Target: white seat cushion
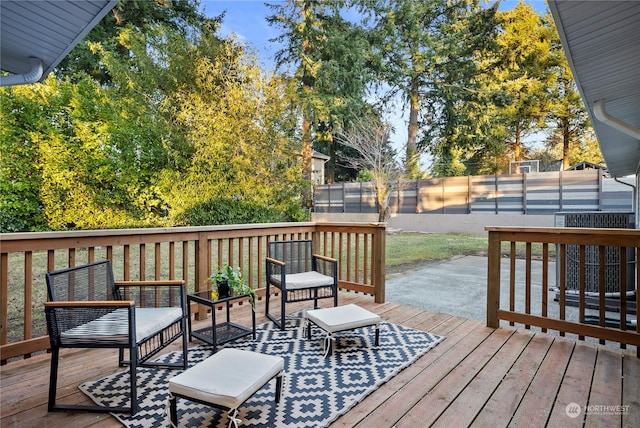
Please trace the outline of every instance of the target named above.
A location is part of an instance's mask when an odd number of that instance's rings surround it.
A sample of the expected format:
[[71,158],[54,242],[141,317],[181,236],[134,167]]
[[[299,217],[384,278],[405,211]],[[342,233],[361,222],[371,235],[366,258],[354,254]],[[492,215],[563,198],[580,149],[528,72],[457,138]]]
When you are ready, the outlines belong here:
[[[121,308],[97,319],[63,332],[60,336],[62,344],[67,345],[85,343],[89,342],[94,343],[102,342],[127,344],[129,334],[128,309]],[[180,319],[182,315],[182,309],[177,307],[167,308],[135,308],[136,328],[136,338],[138,342],[156,333]]]
[[140,341],[171,325],[182,317],[182,309],[179,307],[169,307],[165,308],[135,308],[136,328],[136,335],[137,341]]
[[284,358],[231,348],[224,348],[210,357],[169,380],[169,391],[174,394],[233,409],[237,408],[270,380],[284,370]]
[[[285,278],[287,290],[292,290],[325,286],[329,286],[333,285],[334,281],[333,277],[322,274],[316,271],[309,271],[309,272],[286,274]],[[281,287],[280,275],[271,275],[272,283],[278,285],[276,286]]]
[[330,333],[353,329],[361,327],[379,324],[381,320],[379,316],[355,304],[348,304],[348,305],[311,310],[306,311],[306,317],[323,330]]

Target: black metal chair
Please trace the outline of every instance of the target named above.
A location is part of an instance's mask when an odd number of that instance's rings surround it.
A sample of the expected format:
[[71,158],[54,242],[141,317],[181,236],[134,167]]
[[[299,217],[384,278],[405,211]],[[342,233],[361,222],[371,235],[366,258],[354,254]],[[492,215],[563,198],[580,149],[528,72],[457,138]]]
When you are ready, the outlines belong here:
[[[333,298],[334,307],[338,305],[338,271],[337,260],[314,253],[312,240],[292,240],[290,241],[273,241],[268,243],[268,252],[266,260],[266,308],[265,315],[283,331],[286,327],[285,317],[287,303],[310,300],[314,300],[314,308],[318,308],[318,299]],[[272,291],[271,286],[279,290],[281,303],[279,320],[269,312],[269,304]]]
[[[187,370],[186,295],[184,280],[154,281],[135,281],[115,282],[110,261],[105,260],[47,273],[46,278],[49,301],[44,305],[52,352],[48,404],[48,411],[66,411],[73,410],[97,412],[114,412],[135,414],[138,409],[136,373],[137,367],[164,367]],[[130,407],[114,407],[56,404],[56,395],[60,348],[119,348],[119,366],[130,365]],[[182,361],[169,364],[150,361],[161,350],[182,336]]]

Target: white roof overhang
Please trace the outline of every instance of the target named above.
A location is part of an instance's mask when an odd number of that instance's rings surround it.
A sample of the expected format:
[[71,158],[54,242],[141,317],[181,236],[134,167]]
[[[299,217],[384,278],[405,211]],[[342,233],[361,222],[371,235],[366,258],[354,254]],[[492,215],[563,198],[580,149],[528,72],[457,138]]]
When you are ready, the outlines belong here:
[[108,12],[117,4],[118,0],[56,0],[52,1],[38,0],[1,0],[0,5],[0,69],[12,74],[0,77],[0,84],[5,86],[19,84],[41,82]]
[[548,3],[579,91],[591,118],[598,141],[609,171],[615,176],[624,176],[638,173],[640,166],[640,1],[597,1],[549,0]]

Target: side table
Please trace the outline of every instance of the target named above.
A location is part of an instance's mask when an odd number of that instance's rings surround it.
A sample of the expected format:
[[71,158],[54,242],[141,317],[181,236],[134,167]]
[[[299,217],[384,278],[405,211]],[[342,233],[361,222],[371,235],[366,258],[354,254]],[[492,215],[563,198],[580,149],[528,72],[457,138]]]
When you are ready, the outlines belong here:
[[[206,290],[187,295],[189,340],[191,341],[193,336],[213,346],[214,353],[217,352],[217,346],[237,339],[252,334],[254,341],[256,338],[256,324],[255,311],[253,307],[254,301],[254,297],[250,294],[246,294],[224,298],[216,300],[211,300],[211,290]],[[248,305],[252,313],[252,327],[248,327],[231,322],[230,317],[230,306],[234,301],[238,301],[247,297],[251,298],[251,305]],[[211,326],[192,331],[191,308],[191,302],[195,302],[207,306],[211,309]],[[217,306],[221,304],[226,304],[226,321],[221,322],[217,322]]]

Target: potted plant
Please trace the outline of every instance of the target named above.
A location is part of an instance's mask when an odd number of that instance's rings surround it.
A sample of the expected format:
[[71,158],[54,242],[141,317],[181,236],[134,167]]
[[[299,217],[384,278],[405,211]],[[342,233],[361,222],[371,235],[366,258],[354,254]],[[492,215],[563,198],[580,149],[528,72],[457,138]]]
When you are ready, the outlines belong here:
[[206,280],[212,292],[212,300],[217,300],[235,295],[236,296],[247,294],[253,296],[251,303],[253,307],[255,304],[256,293],[245,281],[239,268],[234,268],[227,264],[225,264],[216,271],[211,274]]

